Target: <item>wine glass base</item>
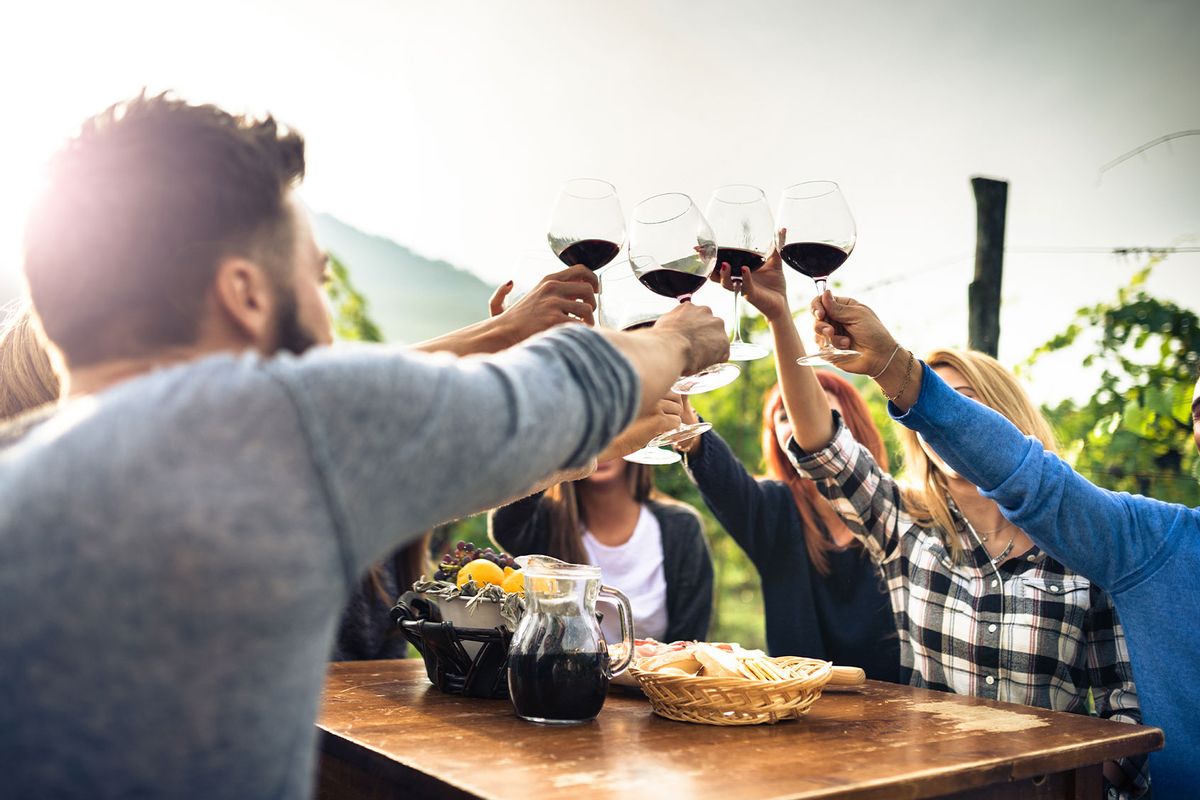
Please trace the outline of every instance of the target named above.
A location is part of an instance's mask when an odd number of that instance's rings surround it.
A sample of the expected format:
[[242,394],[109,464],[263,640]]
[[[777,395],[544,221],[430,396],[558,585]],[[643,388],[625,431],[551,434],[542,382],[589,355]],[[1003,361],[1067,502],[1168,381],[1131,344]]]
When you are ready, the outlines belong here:
[[757,360],[765,357],[770,354],[770,350],[762,345],[744,342],[733,342],[730,346],[730,361],[748,361]]
[[664,448],[648,446],[624,456],[624,460],[629,462],[647,465],[666,465],[676,463],[682,460],[680,454]]
[[846,350],[830,347],[824,347],[816,353],[802,357],[797,359],[796,363],[800,365],[809,366],[825,365],[837,367],[838,361],[846,358],[861,355],[858,351],[852,350]]
[[672,386],[672,391],[681,394],[696,394],[711,391],[726,385],[737,379],[741,372],[740,368],[730,362],[709,367],[696,374],[682,377]]
[[711,423],[704,422],[689,424],[685,424],[657,436],[647,443],[646,447],[662,447],[677,444],[689,440],[706,432],[712,428]]

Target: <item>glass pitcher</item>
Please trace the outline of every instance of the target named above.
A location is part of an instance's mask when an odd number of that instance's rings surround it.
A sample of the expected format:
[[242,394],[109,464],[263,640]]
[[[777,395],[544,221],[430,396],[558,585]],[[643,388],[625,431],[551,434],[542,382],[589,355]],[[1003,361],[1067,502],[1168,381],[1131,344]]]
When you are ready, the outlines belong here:
[[[596,717],[604,703],[610,679],[626,669],[634,654],[632,611],[628,600],[620,591],[601,585],[600,567],[572,564],[543,556],[529,556],[516,559],[523,566],[526,610],[512,638],[508,660],[508,680],[510,696],[519,717],[536,723],[567,724],[586,722]],[[616,602],[625,649],[617,664],[610,664],[608,651],[596,615],[596,600],[602,595]]]

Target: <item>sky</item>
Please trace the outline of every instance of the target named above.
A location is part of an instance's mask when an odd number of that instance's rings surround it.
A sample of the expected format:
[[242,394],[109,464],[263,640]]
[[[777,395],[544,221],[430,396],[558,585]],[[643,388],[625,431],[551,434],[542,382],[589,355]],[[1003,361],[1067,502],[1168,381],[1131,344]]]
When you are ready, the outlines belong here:
[[[1200,3],[1190,0],[1011,0],[1007,2],[716,2],[709,0],[575,2],[523,0],[423,3],[374,0],[174,3],[115,2],[4,4],[0,25],[8,33],[0,58],[0,282],[13,281],[19,268],[21,221],[45,160],[85,117],[147,86],[239,111],[270,112],[306,135],[309,172],[301,195],[309,206],[498,283],[544,263],[546,224],[559,186],[573,176],[601,177],[616,185],[627,214],[639,199],[663,191],[689,192],[702,207],[713,188],[731,182],[759,184],[775,205],[782,187],[806,179],[838,180],[858,223],[858,246],[838,275],[842,291],[872,305],[903,342],[916,351],[966,343],[967,287],[973,272],[975,213],[969,178],[980,174],[1010,181],[1000,355],[1011,366],[1068,323],[1076,307],[1112,297],[1143,260],[1106,253],[1111,247],[1200,247],[1200,135],[1176,139],[1102,172],[1100,167],[1160,135],[1200,128]],[[1151,291],[1200,310],[1200,252],[1173,254],[1155,270]],[[1080,391],[1078,354],[1030,373],[1034,398],[1048,402]],[[812,294],[806,278],[790,275],[797,304]]]

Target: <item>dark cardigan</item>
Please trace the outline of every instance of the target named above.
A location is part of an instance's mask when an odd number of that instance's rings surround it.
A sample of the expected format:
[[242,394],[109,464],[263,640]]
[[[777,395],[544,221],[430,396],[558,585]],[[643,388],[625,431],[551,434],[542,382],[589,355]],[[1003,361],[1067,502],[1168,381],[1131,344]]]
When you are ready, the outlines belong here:
[[762,579],[768,649],[772,655],[796,655],[825,659],[840,665],[863,667],[869,678],[894,682],[899,681],[899,646],[892,609],[880,572],[859,546],[828,551],[829,576],[821,575],[810,563],[800,516],[792,492],[785,482],[754,479],[720,437],[712,430],[702,435],[696,449],[686,457],[685,465],[715,517],[754,563]]
[[410,589],[412,582],[420,576],[407,575],[402,556],[405,548],[399,548],[379,563],[379,576],[384,594],[379,594],[369,577],[364,577],[348,601],[343,613],[330,660],[336,661],[404,658],[407,653],[408,643],[390,617],[391,610],[399,596]]
[[[668,627],[664,638],[669,642],[679,640],[702,640],[706,638],[712,612],[713,566],[698,514],[688,506],[649,500],[646,505],[661,526],[664,576],[666,582]],[[489,516],[489,533],[493,542],[514,555],[539,554],[556,555],[547,552],[551,533],[547,507],[541,503],[542,492],[493,511]]]

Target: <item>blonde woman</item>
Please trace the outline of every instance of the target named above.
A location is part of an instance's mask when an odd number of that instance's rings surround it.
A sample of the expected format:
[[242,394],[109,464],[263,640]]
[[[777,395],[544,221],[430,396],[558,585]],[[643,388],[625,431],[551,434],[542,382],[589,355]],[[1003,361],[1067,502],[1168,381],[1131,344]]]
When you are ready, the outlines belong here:
[[[852,347],[862,355],[842,363],[849,371],[869,375],[892,400],[889,411],[899,423],[922,434],[928,446],[999,507],[1007,519],[1024,530],[1040,546],[1109,591],[1124,620],[1139,688],[1139,700],[1146,722],[1163,728],[1167,746],[1150,756],[1156,798],[1194,798],[1200,781],[1200,727],[1195,710],[1194,688],[1200,681],[1200,640],[1189,623],[1200,614],[1200,598],[1195,577],[1200,570],[1200,509],[1102,489],[1074,471],[1071,466],[989,407],[968,398],[927,365],[922,365],[899,345],[871,309],[850,298],[836,298],[827,293],[812,304],[819,332],[841,347]],[[1191,405],[1193,434],[1200,448],[1200,385],[1197,381]]]
[[7,420],[57,400],[60,392],[60,383],[49,356],[39,337],[28,306],[21,306],[15,310],[9,318],[0,325],[0,421]]
[[[1090,693],[1100,717],[1139,724],[1141,717],[1124,635],[1109,595],[1035,546],[1026,533],[1008,521],[996,505],[929,451],[914,433],[903,432],[907,482],[901,486],[850,433],[840,416],[834,413],[811,368],[795,364],[805,349],[790,324],[774,335],[784,404],[794,429],[787,453],[801,476],[811,478],[884,573],[900,639],[902,679],[916,686],[1070,712],[1087,713]],[[1056,448],[1051,429],[1013,377],[996,360],[978,352],[943,349],[929,354],[926,363],[952,387],[1003,414],[1025,434],[1039,439],[1048,451]],[[744,296],[764,312],[787,302],[777,259],[743,278]],[[1110,785],[1139,795],[1149,783],[1144,757],[1105,766]]]

